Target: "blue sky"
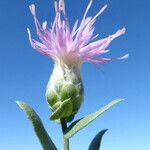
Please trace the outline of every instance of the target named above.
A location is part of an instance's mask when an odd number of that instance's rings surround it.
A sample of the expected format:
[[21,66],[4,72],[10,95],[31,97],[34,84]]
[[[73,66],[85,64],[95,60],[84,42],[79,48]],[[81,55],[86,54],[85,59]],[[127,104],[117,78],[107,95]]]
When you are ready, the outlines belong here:
[[[82,66],[82,74],[85,90],[85,99],[80,111],[75,119],[82,117],[98,109],[112,100],[118,98],[125,98],[125,101],[110,110],[94,122],[71,139],[71,150],[81,149],[86,150],[92,138],[102,129],[108,128],[109,130],[104,137],[101,150],[149,150],[150,144],[150,111],[149,107],[150,103],[150,44],[149,40],[150,30],[150,11],[149,7],[150,3],[148,0],[128,0],[124,1],[116,0],[94,0],[92,7],[88,15],[94,15],[106,2],[109,6],[106,11],[97,20],[95,33],[100,33],[100,37],[104,37],[115,32],[118,28],[126,27],[127,31],[126,34],[113,41],[109,47],[111,51],[107,56],[116,57],[128,53],[130,54],[129,60],[119,61],[98,67],[87,63]],[[0,141],[1,149],[6,150],[42,150],[28,121],[23,113],[17,106],[14,101],[19,100],[23,100],[32,106],[40,116],[47,130],[60,150],[62,149],[62,139],[59,125],[48,120],[50,113],[45,100],[45,88],[53,68],[53,62],[47,58],[42,56],[32,49],[29,43],[26,28],[30,27],[33,33],[35,33],[33,19],[28,9],[28,5],[35,3],[37,7],[38,17],[40,21],[52,21],[54,16],[53,0],[26,0],[22,1],[16,0],[4,0],[0,2],[0,45],[0,106]],[[66,0],[67,13],[71,26],[77,17],[81,19],[83,13],[87,5],[88,0]]]

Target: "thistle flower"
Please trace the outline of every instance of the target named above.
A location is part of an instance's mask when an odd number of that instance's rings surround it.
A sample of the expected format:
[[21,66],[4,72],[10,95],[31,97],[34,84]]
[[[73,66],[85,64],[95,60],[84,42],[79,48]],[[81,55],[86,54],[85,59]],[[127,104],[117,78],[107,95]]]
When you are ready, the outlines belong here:
[[[125,34],[125,28],[120,29],[114,34],[108,36],[108,37],[96,41],[92,41],[99,35],[94,36],[94,24],[97,17],[107,8],[107,4],[101,9],[99,11],[94,17],[87,17],[88,10],[89,10],[92,4],[92,0],[90,0],[82,19],[80,23],[77,19],[71,31],[68,20],[66,16],[64,0],[59,0],[59,2],[56,0],[54,2],[55,11],[56,15],[54,21],[51,25],[51,27],[47,27],[47,22],[45,22],[41,26],[36,16],[35,5],[29,6],[31,12],[33,16],[36,28],[37,34],[41,42],[36,41],[36,40],[31,38],[31,34],[28,28],[29,39],[32,47],[42,54],[47,56],[53,59],[55,63],[54,69],[47,86],[46,95],[47,100],[49,105],[53,112],[51,119],[55,120],[62,118],[67,118],[74,115],[79,109],[83,99],[83,87],[81,78],[80,73],[80,65],[84,62],[90,62],[96,64],[101,64],[109,62],[115,59],[101,57],[101,55],[108,53],[110,51],[107,48],[112,40],[121,35]],[[127,54],[123,56],[116,59],[116,60],[125,59],[129,56]]]

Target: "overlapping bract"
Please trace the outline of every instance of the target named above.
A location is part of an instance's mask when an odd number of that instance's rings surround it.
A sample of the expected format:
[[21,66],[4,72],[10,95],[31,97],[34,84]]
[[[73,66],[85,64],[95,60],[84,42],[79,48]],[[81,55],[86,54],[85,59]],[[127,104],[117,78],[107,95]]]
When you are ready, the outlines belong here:
[[[84,14],[81,22],[79,25],[78,19],[75,23],[72,30],[70,28],[68,20],[66,16],[65,9],[64,1],[60,0],[59,3],[55,0],[54,5],[55,7],[55,11],[56,15],[54,21],[51,26],[52,27],[47,27],[47,22],[44,22],[42,26],[40,24],[36,16],[35,5],[33,5],[29,6],[31,12],[34,18],[37,34],[41,42],[39,42],[31,38],[31,34],[29,29],[28,28],[29,39],[32,46],[35,49],[39,52],[45,55],[54,59],[55,60],[59,60],[65,63],[71,63],[86,62],[86,61],[98,64],[100,64],[108,62],[114,59],[109,58],[106,58],[98,57],[108,52],[107,48],[111,41],[117,37],[125,33],[125,28],[123,28],[119,30],[114,34],[102,39],[92,42],[90,42],[98,36],[93,36],[94,28],[93,24],[95,23],[96,19],[107,7],[107,5],[106,5],[93,17],[87,17],[88,10],[90,9],[92,2],[92,0],[90,0],[90,1]],[[128,53],[122,57],[116,59],[124,59],[128,57]]]

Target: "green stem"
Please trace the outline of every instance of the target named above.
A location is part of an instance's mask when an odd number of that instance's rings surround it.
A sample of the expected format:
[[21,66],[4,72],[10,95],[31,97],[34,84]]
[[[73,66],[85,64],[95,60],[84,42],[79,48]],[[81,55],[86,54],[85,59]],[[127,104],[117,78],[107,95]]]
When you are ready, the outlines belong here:
[[67,128],[67,125],[66,120],[62,119],[61,120],[61,126],[63,134],[63,142],[64,150],[69,150],[69,139],[67,138],[65,138],[64,133]]

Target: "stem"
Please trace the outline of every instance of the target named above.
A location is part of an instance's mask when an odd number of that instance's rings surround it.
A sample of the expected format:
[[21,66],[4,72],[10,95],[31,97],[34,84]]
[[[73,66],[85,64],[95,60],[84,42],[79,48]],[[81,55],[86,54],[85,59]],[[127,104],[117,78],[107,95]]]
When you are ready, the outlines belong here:
[[67,128],[67,125],[66,120],[62,119],[61,120],[61,126],[63,134],[63,142],[64,150],[69,150],[69,139],[68,139],[64,137],[64,133]]
[[69,139],[67,139],[63,137],[63,141],[64,145],[63,143],[64,147],[64,150],[69,150]]

